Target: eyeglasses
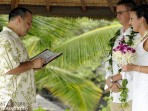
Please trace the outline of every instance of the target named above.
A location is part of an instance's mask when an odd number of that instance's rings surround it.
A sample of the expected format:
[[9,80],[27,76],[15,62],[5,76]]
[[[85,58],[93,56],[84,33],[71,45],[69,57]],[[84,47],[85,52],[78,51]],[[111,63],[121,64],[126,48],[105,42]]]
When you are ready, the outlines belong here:
[[124,12],[128,12],[129,10],[125,11],[120,11],[116,12],[116,15],[120,15],[124,13]]

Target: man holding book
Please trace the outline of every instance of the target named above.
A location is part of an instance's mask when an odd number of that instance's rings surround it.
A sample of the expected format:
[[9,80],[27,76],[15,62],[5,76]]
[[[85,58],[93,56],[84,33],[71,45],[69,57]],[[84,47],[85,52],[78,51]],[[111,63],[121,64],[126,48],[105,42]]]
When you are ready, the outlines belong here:
[[32,12],[29,10],[25,8],[15,8],[10,12],[9,17],[9,21],[7,27],[3,27],[2,33],[1,31],[0,34],[0,83],[0,110],[11,110],[11,108],[14,110],[20,110],[31,111],[31,104],[35,102],[36,92],[34,77],[34,69],[38,69],[42,67],[45,62],[46,61],[42,58],[38,58],[31,61],[30,60],[28,56],[27,50],[25,48],[20,38],[26,35],[30,28],[31,28],[32,22]]

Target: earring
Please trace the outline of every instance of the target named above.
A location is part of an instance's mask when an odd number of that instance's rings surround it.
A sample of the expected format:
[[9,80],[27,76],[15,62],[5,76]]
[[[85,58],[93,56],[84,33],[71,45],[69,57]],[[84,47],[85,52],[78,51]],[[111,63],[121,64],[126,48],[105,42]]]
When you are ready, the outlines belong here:
[[142,21],[140,24],[141,25],[143,25]]

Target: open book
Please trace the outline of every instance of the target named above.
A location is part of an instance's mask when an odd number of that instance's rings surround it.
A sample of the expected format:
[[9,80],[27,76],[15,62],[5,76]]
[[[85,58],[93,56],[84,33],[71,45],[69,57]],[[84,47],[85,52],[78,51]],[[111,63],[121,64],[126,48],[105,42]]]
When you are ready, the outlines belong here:
[[44,66],[53,60],[57,58],[63,54],[64,53],[55,53],[47,49],[46,49],[40,53],[29,60],[33,60],[37,58],[43,58],[47,61],[46,62],[43,66]]

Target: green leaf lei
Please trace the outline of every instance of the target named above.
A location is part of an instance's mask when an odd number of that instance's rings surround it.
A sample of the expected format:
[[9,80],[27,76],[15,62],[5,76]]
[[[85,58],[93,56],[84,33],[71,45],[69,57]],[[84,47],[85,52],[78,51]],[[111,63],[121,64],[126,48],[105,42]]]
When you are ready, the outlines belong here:
[[[127,94],[129,90],[128,90],[127,86],[128,82],[127,79],[123,79],[122,82],[122,86],[120,90],[121,94],[120,93],[120,98],[119,98],[122,103],[122,106],[125,107],[128,105],[126,101],[127,101],[128,94]],[[110,69],[113,75],[112,61],[112,55],[114,44],[118,36],[120,36],[120,29],[114,34],[116,35],[112,38],[110,40],[108,44],[110,47],[109,56],[111,56],[109,60],[108,59],[111,68]],[[121,42],[130,46],[131,46],[135,43],[133,41],[135,36],[136,36],[137,33],[132,30],[130,34],[125,36],[128,36],[129,40],[127,42],[123,39]],[[121,70],[121,69],[119,69],[118,71],[120,74]]]

